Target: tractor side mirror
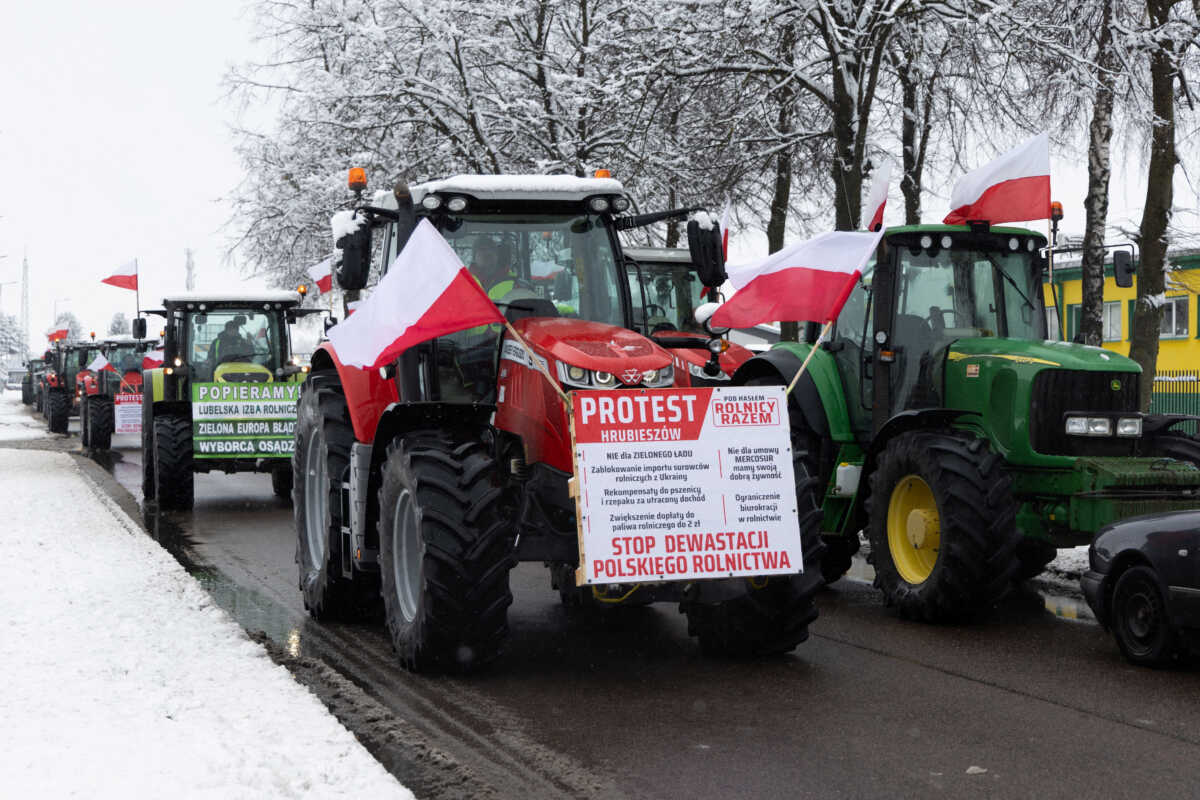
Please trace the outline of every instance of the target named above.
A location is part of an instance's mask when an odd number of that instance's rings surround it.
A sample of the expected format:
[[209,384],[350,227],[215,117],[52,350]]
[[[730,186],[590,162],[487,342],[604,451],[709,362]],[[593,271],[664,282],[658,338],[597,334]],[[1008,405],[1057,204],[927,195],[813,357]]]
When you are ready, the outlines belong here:
[[147,320],[143,317],[133,318],[131,327],[132,335],[135,339],[145,339],[147,334]]
[[1131,253],[1126,250],[1116,250],[1113,254],[1114,279],[1117,286],[1123,288],[1130,288],[1133,284],[1133,278],[1135,270]]
[[728,332],[729,328],[715,327],[710,324],[711,318],[721,305],[715,302],[708,302],[697,307],[694,312],[694,319],[710,336],[719,337]]
[[702,282],[706,286],[713,288],[721,286],[726,281],[725,264],[721,234],[718,226],[714,224],[704,230],[694,218],[687,223],[688,246],[691,259]]
[[335,272],[339,286],[344,290],[360,290],[366,286],[369,278],[371,251],[371,226],[369,221],[360,217],[359,227],[351,233],[345,234],[336,240],[336,247],[342,251],[341,263],[337,265]]
[[338,318],[331,315],[324,319],[324,329],[326,333],[333,327],[338,324]]

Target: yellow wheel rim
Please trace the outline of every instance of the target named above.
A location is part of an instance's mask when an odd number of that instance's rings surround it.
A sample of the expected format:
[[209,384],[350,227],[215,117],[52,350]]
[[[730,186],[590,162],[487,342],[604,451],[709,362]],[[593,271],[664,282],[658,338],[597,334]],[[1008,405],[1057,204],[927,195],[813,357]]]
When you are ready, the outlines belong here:
[[887,531],[890,554],[900,576],[909,584],[921,584],[928,578],[936,565],[940,548],[940,520],[935,499],[929,486],[919,475],[911,474],[901,479],[893,488],[888,506]]

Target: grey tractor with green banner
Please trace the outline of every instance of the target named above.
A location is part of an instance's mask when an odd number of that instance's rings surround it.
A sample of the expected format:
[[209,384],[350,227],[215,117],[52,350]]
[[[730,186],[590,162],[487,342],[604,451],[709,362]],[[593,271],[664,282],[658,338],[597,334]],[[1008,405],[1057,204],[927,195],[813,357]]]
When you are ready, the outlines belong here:
[[291,352],[289,325],[299,316],[320,311],[300,308],[301,295],[290,291],[263,291],[246,294],[184,294],[165,297],[162,310],[150,312],[164,316],[163,365],[144,372],[142,413],[143,495],[163,509],[189,509],[194,503],[194,472],[270,472],[275,495],[290,500],[292,482],[291,459],[299,387],[308,367],[299,365]]

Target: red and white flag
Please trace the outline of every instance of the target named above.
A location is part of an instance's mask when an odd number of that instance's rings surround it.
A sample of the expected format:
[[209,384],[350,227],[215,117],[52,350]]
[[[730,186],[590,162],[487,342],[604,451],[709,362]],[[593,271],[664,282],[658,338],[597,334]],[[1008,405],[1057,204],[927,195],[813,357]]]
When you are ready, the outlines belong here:
[[147,353],[143,356],[142,368],[146,370],[161,367],[165,359],[165,350],[161,348]]
[[429,339],[481,325],[505,322],[502,315],[450,246],[427,220],[422,219],[379,284],[353,315],[327,332],[342,364],[365,368],[377,368],[391,362],[404,350]]
[[328,293],[332,287],[332,268],[334,257],[332,255],[322,261],[308,268],[306,272],[313,281],[321,293]]
[[865,229],[873,232],[881,230],[885,205],[887,201],[892,168],[890,164],[886,164],[876,170],[863,212],[863,217],[868,220]]
[[985,165],[963,176],[956,184],[951,196],[950,213],[943,221],[947,224],[963,224],[975,220],[987,221],[994,224],[1008,222],[1046,219],[1050,217],[1050,169],[1048,132],[1037,135]]
[[803,321],[826,322],[835,319],[881,239],[882,232],[858,232],[836,231],[822,234],[778,251],[762,261],[730,272],[729,279],[738,291],[712,315],[712,324],[719,327],[740,328],[773,321]]
[[136,291],[138,288],[138,272],[136,259],[120,266],[116,269],[112,275],[101,280],[102,283],[112,285],[117,287]]
[[69,333],[69,329],[64,327],[65,328],[51,328],[45,333],[50,342],[54,342],[66,339]]
[[91,371],[98,372],[104,370],[108,370],[116,373],[117,371],[103,354],[98,354],[88,366],[87,369]]

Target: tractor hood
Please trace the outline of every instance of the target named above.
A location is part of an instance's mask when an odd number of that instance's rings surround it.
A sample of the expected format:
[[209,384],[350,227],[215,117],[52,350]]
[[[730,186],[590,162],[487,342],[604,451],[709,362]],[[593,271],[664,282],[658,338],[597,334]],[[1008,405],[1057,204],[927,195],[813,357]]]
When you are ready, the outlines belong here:
[[[731,342],[728,348],[719,356],[718,361],[723,374],[730,376],[746,361],[753,356],[753,352],[741,345]],[[705,345],[696,347],[667,347],[668,351],[684,364],[700,368],[707,364],[711,354]],[[704,335],[681,331],[660,331],[652,334],[651,339],[657,342],[664,341],[668,342],[672,339],[704,341]]]
[[628,370],[641,372],[664,368],[672,363],[671,355],[645,337],[630,330],[602,323],[566,318],[534,318],[518,320],[512,324],[534,349],[568,365],[610,373],[619,377]]
[[1140,373],[1141,369],[1137,363],[1123,355],[1098,347],[1055,341],[1035,341],[991,337],[959,339],[950,344],[946,356],[951,363],[968,359],[999,360],[1014,365],[1020,364],[1040,367],[1084,371],[1125,372]]

